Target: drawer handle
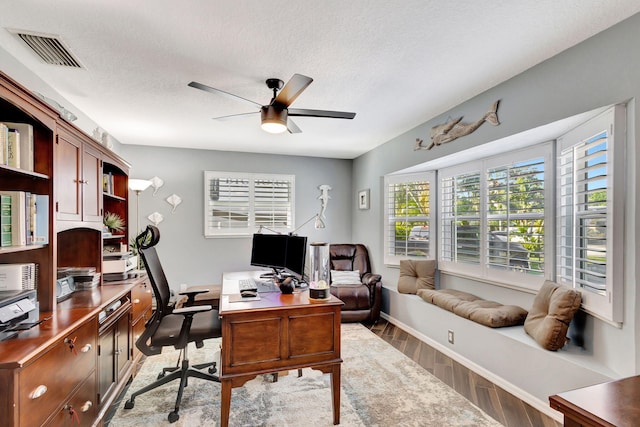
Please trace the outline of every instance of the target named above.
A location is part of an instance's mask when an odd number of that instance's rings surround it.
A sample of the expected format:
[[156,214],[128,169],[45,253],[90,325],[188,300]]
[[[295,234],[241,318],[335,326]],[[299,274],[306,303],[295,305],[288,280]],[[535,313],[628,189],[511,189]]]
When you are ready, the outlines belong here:
[[80,351],[83,353],[87,353],[88,352],[92,349],[92,345],[91,344],[87,344],[83,346]]
[[87,412],[93,405],[94,404],[90,401],[86,401],[81,407],[81,411],[83,412]]
[[46,393],[48,389],[47,386],[43,385],[39,385],[29,394],[29,398],[33,400],[34,400],[40,397]]
[[133,300],[134,305],[135,304],[139,304],[140,303],[140,299],[137,298]]

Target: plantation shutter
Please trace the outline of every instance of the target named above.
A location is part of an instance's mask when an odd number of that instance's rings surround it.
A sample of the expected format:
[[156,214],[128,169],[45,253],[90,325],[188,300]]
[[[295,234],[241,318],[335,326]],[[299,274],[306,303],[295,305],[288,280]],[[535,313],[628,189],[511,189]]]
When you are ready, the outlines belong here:
[[463,173],[445,177],[441,181],[441,210],[442,214],[441,229],[441,251],[443,260],[448,261],[479,265],[480,261],[480,248],[481,232],[480,228],[481,216],[480,206],[481,182],[479,170],[468,173]]
[[431,259],[435,258],[435,240],[431,234],[434,210],[433,208],[435,195],[432,191],[435,181],[435,175],[432,171],[418,174],[391,176],[385,177],[385,253],[385,264],[399,265],[399,260],[408,258]]
[[294,175],[278,175],[220,172],[206,171],[205,176],[205,236],[251,235],[259,225],[275,229],[286,230],[293,229]]

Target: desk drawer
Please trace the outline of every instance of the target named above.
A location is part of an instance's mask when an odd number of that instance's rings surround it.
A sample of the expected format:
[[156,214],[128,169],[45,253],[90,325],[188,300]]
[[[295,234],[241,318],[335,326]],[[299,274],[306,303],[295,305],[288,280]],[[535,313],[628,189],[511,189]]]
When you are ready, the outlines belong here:
[[145,312],[151,307],[152,303],[152,289],[150,283],[146,280],[132,288],[131,292],[132,302],[132,318],[134,322]]
[[[56,345],[20,372],[19,385],[19,411],[20,425],[27,426],[40,426],[46,419],[96,367],[96,343],[97,327],[96,320],[93,319],[61,339]],[[73,341],[73,349],[70,348]]]
[[47,427],[66,427],[70,426],[87,427],[92,426],[96,416],[96,407],[95,374],[93,371],[79,389],[63,406],[52,420],[47,425]]

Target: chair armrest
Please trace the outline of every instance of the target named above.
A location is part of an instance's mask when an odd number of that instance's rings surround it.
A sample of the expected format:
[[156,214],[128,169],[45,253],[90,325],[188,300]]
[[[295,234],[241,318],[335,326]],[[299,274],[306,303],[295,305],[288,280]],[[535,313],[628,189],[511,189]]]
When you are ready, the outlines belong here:
[[200,294],[209,292],[209,289],[198,289],[194,290],[188,290],[182,291],[177,294],[181,295],[185,295],[187,296],[187,300],[186,304],[187,306],[191,306],[195,304],[195,297]]
[[210,305],[200,305],[198,306],[192,306],[179,308],[172,311],[173,314],[182,314],[186,316],[192,315],[199,312],[203,312],[212,310],[212,306]]
[[381,275],[377,274],[369,273],[365,273],[362,278],[362,283],[366,285],[371,287],[371,286],[376,284],[380,282],[381,280]]

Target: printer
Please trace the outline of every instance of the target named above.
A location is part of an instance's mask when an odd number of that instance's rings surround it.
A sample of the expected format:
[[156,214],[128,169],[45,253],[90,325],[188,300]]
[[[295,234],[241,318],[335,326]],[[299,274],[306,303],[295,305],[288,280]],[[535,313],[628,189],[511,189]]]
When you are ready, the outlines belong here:
[[35,289],[29,290],[8,290],[0,291],[0,341],[6,339],[11,338],[16,335],[18,329],[21,324],[34,324],[38,322],[39,318],[39,308]]

